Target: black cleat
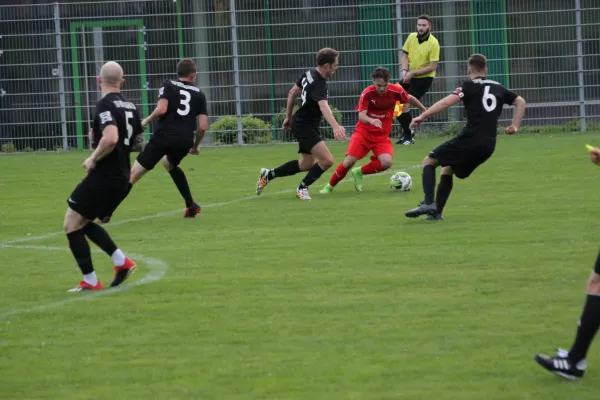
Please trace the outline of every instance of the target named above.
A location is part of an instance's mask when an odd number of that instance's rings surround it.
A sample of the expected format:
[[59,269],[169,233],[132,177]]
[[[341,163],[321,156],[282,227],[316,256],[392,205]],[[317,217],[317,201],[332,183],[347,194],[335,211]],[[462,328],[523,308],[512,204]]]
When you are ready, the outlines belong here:
[[418,207],[407,211],[404,216],[411,218],[415,218],[425,214],[432,214],[437,213],[437,205],[434,203],[429,204],[421,203]]
[[428,221],[440,221],[444,220],[443,215],[438,212],[434,212],[436,213],[431,213],[424,216],[423,220]]
[[201,210],[201,206],[195,202],[194,202],[191,207],[186,208],[184,218],[195,218],[195,217]]
[[584,360],[574,366],[572,364],[568,357],[568,352],[559,349],[557,356],[548,356],[540,354],[536,354],[534,358],[538,364],[547,370],[557,375],[569,380],[579,380],[583,378],[586,366]]

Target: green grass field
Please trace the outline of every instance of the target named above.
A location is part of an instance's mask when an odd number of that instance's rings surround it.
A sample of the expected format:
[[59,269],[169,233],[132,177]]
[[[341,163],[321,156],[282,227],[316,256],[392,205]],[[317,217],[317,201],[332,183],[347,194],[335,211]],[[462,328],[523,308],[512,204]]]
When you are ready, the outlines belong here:
[[[188,157],[183,164],[195,196],[204,206],[203,213],[194,220],[183,220],[183,204],[167,173],[157,168],[137,185],[107,228],[123,251],[136,256],[139,268],[126,288],[94,293],[65,293],[81,279],[61,229],[68,195],[82,176],[85,153],[9,155],[0,157],[0,298],[0,399],[432,399],[597,399],[600,388],[600,343],[591,348],[585,381],[568,383],[540,369],[532,355],[570,345],[585,296],[585,286],[600,244],[597,219],[600,169],[589,163],[584,143],[599,144],[598,134],[500,137],[495,156],[465,181],[456,181],[442,222],[411,221],[402,214],[422,201],[419,163],[442,138],[421,139],[412,147],[396,147],[394,171],[407,170],[415,181],[412,192],[394,194],[387,185],[390,173],[365,179],[365,192],[358,194],[346,180],[328,197],[317,193],[331,175],[328,172],[313,186],[311,202],[298,201],[293,193],[302,175],[275,180],[258,199],[254,193],[258,169],[296,158],[295,145],[202,149],[200,157]],[[103,253],[94,253],[95,268],[105,286],[111,281],[112,263]],[[346,143],[331,144],[337,162],[342,160]]]

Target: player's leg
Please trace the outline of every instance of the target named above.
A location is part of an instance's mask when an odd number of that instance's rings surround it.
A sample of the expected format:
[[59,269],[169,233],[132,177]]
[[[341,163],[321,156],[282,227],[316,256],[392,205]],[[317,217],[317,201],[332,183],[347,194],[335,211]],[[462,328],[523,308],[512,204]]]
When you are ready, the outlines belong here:
[[[412,117],[410,111],[410,104],[402,104],[402,112],[397,118],[398,123],[400,124],[403,132],[396,144],[403,144],[408,145],[412,144],[412,132],[410,128],[410,124],[412,121]],[[406,84],[402,82],[401,85],[408,93],[412,95],[411,90],[413,84],[414,78],[410,83]]]
[[104,224],[109,223],[115,210],[116,210],[129,194],[134,184],[149,172],[160,161],[164,154],[165,150],[161,141],[154,136],[152,136],[150,140],[144,148],[138,155],[131,169],[130,174],[129,184],[126,191],[121,199],[113,205],[113,207],[107,209],[103,214],[99,216],[99,223]]
[[336,185],[346,176],[348,172],[355,164],[358,160],[363,158],[370,152],[370,148],[364,136],[361,132],[355,132],[351,137],[344,161],[337,166],[329,182],[319,193],[330,193]]
[[[299,147],[298,153],[302,154],[302,158],[299,160],[291,160],[273,169],[261,168],[257,182],[256,189],[257,195],[260,195],[269,182],[276,178],[294,175],[302,171],[308,170],[314,162],[314,158],[308,160],[306,156],[314,157],[310,154],[310,150],[314,144],[312,140],[307,141],[312,135],[308,132],[293,131],[292,132],[298,141]],[[307,163],[311,160],[310,164]]]
[[[397,119],[403,128],[404,136],[404,141],[399,140],[397,144],[409,145],[414,144],[414,130],[410,130],[410,124],[412,121],[412,116],[410,112],[410,105],[406,104],[401,115]],[[420,101],[430,88],[433,80],[433,78],[413,78],[410,83],[410,87],[408,89],[408,93]]]
[[[135,262],[129,258],[120,250],[104,228],[93,222],[89,222],[83,229],[84,234],[110,257],[114,264],[114,277],[111,286],[118,286],[127,279],[136,268]],[[103,198],[109,206],[125,198],[130,186],[129,182],[115,182],[105,187]]]
[[597,257],[594,270],[588,281],[586,301],[581,315],[579,321],[575,339],[569,351],[559,349],[557,356],[547,356],[539,354],[535,356],[535,360],[543,367],[552,372],[567,379],[573,380],[582,379],[586,366],[586,359],[588,351],[595,336],[600,328],[600,252]]
[[68,240],[69,247],[83,275],[83,279],[77,287],[69,291],[95,290],[102,290],[103,288],[97,277],[93,266],[90,247],[83,230],[87,224],[97,216],[98,207],[102,204],[101,199],[103,189],[99,181],[88,176],[78,185],[67,200],[68,206],[64,219],[63,228]]
[[[311,147],[310,154],[316,158],[317,162],[312,165],[305,176],[300,183],[297,189],[296,194],[299,199],[306,200],[310,200],[311,198],[308,189],[321,175],[333,165],[334,161],[333,156],[326,145],[324,141],[320,140]],[[304,157],[303,163],[301,159],[301,167],[306,168],[310,157]]]
[[374,143],[369,143],[369,150],[373,151],[373,155],[370,159],[369,163],[360,167],[356,167],[352,169],[352,173],[355,183],[355,187],[357,191],[362,192],[363,188],[362,181],[363,176],[378,173],[388,169],[392,166],[393,158],[393,146],[389,139],[385,138],[384,140],[379,140]]
[[195,217],[201,210],[200,205],[193,199],[187,178],[184,172],[179,166],[180,163],[185,157],[194,143],[189,143],[182,146],[178,146],[171,149],[162,159],[163,166],[170,175],[177,188],[185,202],[186,210],[184,217],[189,218]]
[[424,194],[424,201],[417,207],[407,211],[404,215],[410,218],[415,218],[423,215],[437,212],[437,207],[434,200],[436,173],[435,169],[441,163],[431,154],[423,160],[422,182]]
[[435,202],[437,207],[437,212],[426,215],[424,219],[427,220],[443,220],[443,210],[452,190],[453,186],[453,170],[451,166],[446,166],[441,169],[440,183],[438,184],[435,198]]

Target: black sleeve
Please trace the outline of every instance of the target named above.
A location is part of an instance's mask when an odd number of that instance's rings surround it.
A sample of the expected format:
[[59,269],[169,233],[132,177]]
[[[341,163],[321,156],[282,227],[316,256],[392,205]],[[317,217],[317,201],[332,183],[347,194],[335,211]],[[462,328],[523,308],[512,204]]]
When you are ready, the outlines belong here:
[[101,101],[97,107],[97,112],[100,123],[100,128],[102,132],[107,126],[113,125],[117,125],[115,118],[111,109],[112,108],[109,103],[105,101]]
[[300,87],[301,89],[302,87],[302,81],[305,75],[306,74],[302,74],[296,83],[296,86]]
[[164,99],[169,100],[170,93],[171,93],[173,89],[171,83],[170,85],[170,81],[167,80],[162,83],[160,90],[159,88],[159,99]]
[[319,80],[315,82],[311,91],[311,96],[313,100],[317,102],[322,100],[326,100],[328,99],[328,95],[327,84],[325,80]]
[[474,84],[470,81],[464,81],[461,86],[460,86],[452,93],[458,96],[463,102],[471,96],[474,89]]
[[198,95],[198,106],[196,115],[207,115],[207,104],[206,97],[203,92],[199,92]]
[[515,99],[519,96],[515,93],[507,89],[504,92],[504,104],[510,105],[514,104]]

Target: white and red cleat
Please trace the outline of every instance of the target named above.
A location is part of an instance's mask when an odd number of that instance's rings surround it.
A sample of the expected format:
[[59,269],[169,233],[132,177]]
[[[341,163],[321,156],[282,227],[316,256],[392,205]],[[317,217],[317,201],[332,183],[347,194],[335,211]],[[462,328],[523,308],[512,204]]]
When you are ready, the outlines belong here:
[[68,292],[76,292],[85,291],[98,290],[102,290],[104,289],[100,281],[95,285],[92,285],[84,281],[81,281],[78,286],[72,289],[68,290]]

